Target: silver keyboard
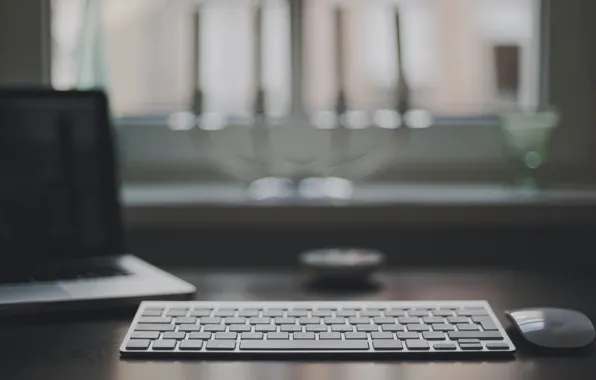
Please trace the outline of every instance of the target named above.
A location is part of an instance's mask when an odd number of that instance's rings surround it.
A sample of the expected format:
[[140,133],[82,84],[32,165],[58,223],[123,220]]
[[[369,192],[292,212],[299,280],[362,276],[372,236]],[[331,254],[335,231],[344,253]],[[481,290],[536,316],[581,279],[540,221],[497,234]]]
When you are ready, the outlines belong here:
[[515,352],[515,348],[487,301],[416,301],[354,302],[172,302],[142,302],[120,348],[121,355],[150,357],[177,356],[190,356],[203,357],[211,354],[242,356],[248,354],[270,355],[284,353],[329,355],[390,353],[397,356],[413,354],[435,356],[451,353],[457,356],[472,354],[489,356]]

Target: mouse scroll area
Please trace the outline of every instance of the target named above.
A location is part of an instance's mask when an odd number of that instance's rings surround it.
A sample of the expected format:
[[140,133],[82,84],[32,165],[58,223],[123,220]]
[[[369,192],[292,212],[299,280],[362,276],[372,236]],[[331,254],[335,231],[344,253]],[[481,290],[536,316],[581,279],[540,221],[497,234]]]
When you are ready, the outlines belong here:
[[581,348],[588,345],[594,340],[595,334],[594,327],[589,319],[583,314],[577,311],[571,310],[552,308],[532,308],[507,311],[506,314],[518,329],[523,338],[536,345],[544,348],[565,349]]

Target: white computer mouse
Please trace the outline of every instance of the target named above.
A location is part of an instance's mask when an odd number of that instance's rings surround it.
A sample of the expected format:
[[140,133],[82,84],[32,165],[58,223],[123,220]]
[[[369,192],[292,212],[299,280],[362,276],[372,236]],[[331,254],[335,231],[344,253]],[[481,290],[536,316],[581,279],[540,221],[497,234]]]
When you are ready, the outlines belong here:
[[545,348],[564,349],[582,348],[590,344],[595,339],[595,330],[591,321],[582,313],[577,311],[557,308],[526,308],[528,309],[508,310],[506,314],[526,340],[537,346]]

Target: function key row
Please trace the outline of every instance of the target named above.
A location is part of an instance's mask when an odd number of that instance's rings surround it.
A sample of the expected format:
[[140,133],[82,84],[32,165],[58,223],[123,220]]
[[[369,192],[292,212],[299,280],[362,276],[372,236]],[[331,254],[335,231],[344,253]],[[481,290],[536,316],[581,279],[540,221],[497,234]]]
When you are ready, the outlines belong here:
[[333,309],[329,308],[301,309],[241,309],[223,308],[219,309],[203,308],[192,309],[184,308],[154,308],[148,307],[143,310],[142,315],[149,317],[430,317],[466,317],[489,316],[484,308],[466,309],[412,309],[390,308],[386,309],[376,308],[354,309]]

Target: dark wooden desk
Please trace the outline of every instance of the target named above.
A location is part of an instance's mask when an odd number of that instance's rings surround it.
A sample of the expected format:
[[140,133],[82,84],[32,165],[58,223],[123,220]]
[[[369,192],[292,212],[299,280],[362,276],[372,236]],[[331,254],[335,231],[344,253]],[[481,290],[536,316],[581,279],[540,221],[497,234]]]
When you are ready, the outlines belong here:
[[[120,360],[118,349],[134,311],[128,310],[122,313],[104,312],[94,316],[72,315],[67,321],[41,316],[20,321],[2,321],[0,325],[0,378],[8,380],[71,380],[138,380],[165,379],[169,380],[212,379],[216,380],[313,379],[361,380],[366,379],[455,379],[459,380],[476,379],[490,380],[517,379],[521,380],[596,379],[596,349],[577,355],[554,355],[539,354],[520,347],[520,338],[511,335],[519,350],[515,358],[507,361],[453,361],[357,362],[259,361],[238,362],[190,361],[185,362]],[[198,286],[197,300],[287,300],[344,299],[399,300],[429,299],[487,299],[500,316],[505,309],[533,305],[548,305],[580,309],[596,322],[596,302],[593,291],[596,280],[583,275],[541,274],[500,270],[432,271],[413,270],[388,273],[379,277],[382,287],[376,291],[356,293],[316,293],[302,286],[299,278],[291,273],[272,273],[204,274],[187,270],[171,270]]]

